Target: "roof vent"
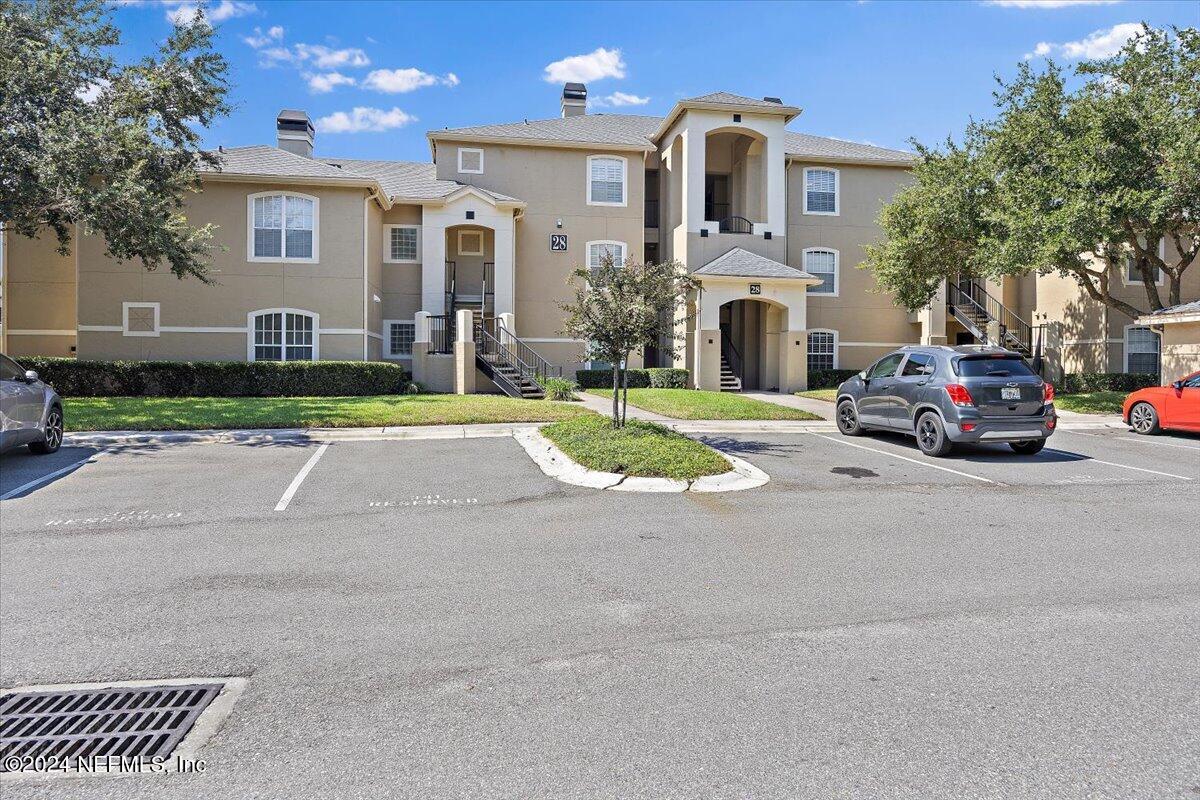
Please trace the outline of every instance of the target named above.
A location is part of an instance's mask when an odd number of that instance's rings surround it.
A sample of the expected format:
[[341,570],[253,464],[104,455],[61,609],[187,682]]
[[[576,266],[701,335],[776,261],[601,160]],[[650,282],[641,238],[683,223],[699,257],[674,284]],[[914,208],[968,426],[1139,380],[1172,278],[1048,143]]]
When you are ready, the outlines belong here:
[[585,84],[572,82],[564,83],[561,99],[562,118],[586,115],[586,106],[587,92]]
[[782,100],[777,97],[767,96],[762,98],[766,102],[774,103],[775,104],[782,105]]
[[302,110],[293,110],[283,109],[277,117],[277,146],[281,149],[308,158],[313,158],[314,138],[315,129],[306,112]]

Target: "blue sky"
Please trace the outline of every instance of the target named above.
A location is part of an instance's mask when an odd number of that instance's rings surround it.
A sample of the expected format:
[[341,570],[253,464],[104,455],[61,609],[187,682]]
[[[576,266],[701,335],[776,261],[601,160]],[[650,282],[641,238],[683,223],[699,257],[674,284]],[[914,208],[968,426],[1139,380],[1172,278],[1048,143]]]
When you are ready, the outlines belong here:
[[[1200,4],[1194,2],[1125,2],[1050,0],[934,2],[682,3],[493,3],[285,2],[281,0],[208,0],[208,12],[217,27],[219,46],[230,62],[235,112],[208,131],[206,146],[264,144],[274,141],[274,114],[283,107],[302,108],[318,123],[317,153],[328,156],[428,160],[427,129],[555,117],[563,78],[585,79],[598,112],[664,115],[677,99],[720,90],[755,96],[774,95],[805,110],[791,129],[904,149],[910,136],[928,144],[960,133],[969,118],[990,116],[993,75],[1011,76],[1023,57],[1041,64],[1047,55],[1065,63],[1113,51],[1140,20],[1155,25],[1200,26]],[[194,1],[125,0],[113,9],[129,56],[149,50],[170,31],[170,18],[192,14]]]

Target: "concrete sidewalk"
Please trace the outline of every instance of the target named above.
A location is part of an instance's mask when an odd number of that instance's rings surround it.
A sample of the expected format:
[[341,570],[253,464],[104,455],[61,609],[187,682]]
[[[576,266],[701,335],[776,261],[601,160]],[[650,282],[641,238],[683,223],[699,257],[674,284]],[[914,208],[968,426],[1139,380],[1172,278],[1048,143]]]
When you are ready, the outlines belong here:
[[825,420],[833,420],[835,407],[833,403],[780,392],[760,391],[753,390],[740,392],[741,396],[815,414]]
[[[584,391],[579,391],[576,395],[585,407],[606,417],[612,417],[612,404],[611,397],[601,397],[589,394]],[[626,411],[626,418],[658,422],[670,422],[673,418],[641,409],[629,404]]]

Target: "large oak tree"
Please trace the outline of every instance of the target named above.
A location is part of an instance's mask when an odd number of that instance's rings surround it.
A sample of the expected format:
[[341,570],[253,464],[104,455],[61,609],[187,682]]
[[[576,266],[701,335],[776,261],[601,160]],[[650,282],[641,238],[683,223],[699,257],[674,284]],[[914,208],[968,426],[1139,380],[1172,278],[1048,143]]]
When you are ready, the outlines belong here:
[[[1200,250],[1200,33],[1195,29],[1156,30],[1147,26],[1114,57],[1078,64],[1074,89],[1060,67],[1051,63],[1041,73],[1024,63],[1011,83],[998,82],[995,120],[971,123],[961,144],[949,140],[939,149],[913,143],[919,154],[912,185],[899,192],[880,214],[886,240],[868,249],[867,263],[882,288],[895,292],[898,302],[912,310],[929,304],[941,281],[963,275],[996,279],[1033,273],[1062,275],[1076,280],[1090,298],[1131,316],[1181,302],[1181,280]],[[1145,300],[1136,304],[1114,294],[1114,278],[1131,257],[1144,287]],[[1166,294],[1157,286],[1156,269],[1163,274]]]
[[109,257],[140,261],[151,271],[165,264],[178,276],[206,279],[212,225],[190,226],[181,211],[186,193],[199,189],[198,166],[216,164],[213,156],[200,150],[200,130],[227,112],[226,62],[213,48],[213,30],[200,12],[190,24],[177,25],[155,55],[120,64],[113,55],[121,40],[102,0],[0,0],[0,218],[6,230],[33,237],[51,229],[65,254],[77,224],[104,236]]

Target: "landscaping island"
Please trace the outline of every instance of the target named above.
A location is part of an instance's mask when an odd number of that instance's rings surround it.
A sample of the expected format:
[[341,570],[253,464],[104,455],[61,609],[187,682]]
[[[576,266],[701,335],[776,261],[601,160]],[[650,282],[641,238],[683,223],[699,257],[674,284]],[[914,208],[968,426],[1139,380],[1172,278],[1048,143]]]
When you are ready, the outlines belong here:
[[542,427],[541,433],[575,462],[591,470],[643,477],[659,477],[680,480],[693,480],[700,477],[727,473],[731,468],[730,463],[716,451],[703,444],[655,423],[630,419],[621,429],[613,429],[611,420],[597,415],[587,415]]
[[516,399],[495,395],[416,394],[339,397],[68,397],[64,399],[64,417],[68,431],[248,429],[372,427],[498,423],[549,422],[595,415],[577,403]]
[[[693,420],[822,420],[818,416],[805,411],[741,396],[733,393],[685,389],[629,388],[628,393],[628,405],[676,419]],[[612,389],[590,389],[587,393],[612,400]]]

